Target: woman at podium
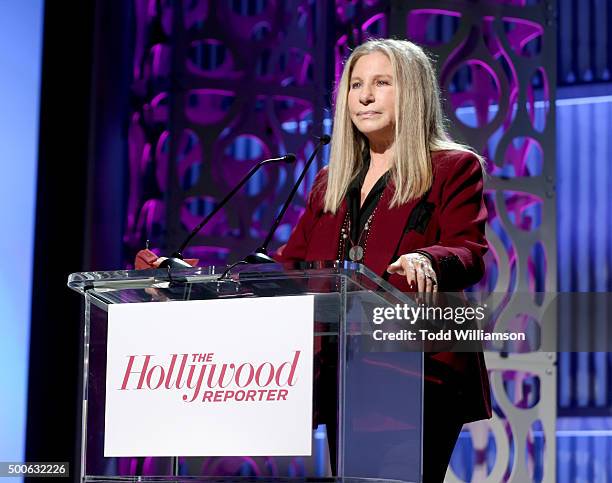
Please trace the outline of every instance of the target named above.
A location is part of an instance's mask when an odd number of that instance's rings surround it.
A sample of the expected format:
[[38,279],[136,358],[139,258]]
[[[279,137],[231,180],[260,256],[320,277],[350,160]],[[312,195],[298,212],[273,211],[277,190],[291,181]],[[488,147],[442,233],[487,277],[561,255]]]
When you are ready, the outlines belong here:
[[[485,234],[486,211],[483,200],[483,160],[469,148],[451,141],[445,130],[437,79],[430,61],[421,48],[408,41],[385,39],[368,41],[356,48],[346,62],[337,91],[329,165],[318,173],[304,213],[276,259],[283,261],[351,260],[363,264],[401,290],[425,293],[460,291],[480,280],[484,272],[483,256],[487,249]],[[425,359],[423,462],[424,481],[442,482],[462,424],[491,417],[488,377],[482,353],[427,353]]]

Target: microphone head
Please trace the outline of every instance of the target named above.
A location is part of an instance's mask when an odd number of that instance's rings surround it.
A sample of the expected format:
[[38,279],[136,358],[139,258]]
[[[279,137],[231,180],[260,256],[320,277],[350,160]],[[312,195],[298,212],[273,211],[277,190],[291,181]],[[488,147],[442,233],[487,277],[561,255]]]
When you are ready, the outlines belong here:
[[293,153],[288,153],[281,158],[285,163],[290,164],[295,163],[297,158],[296,159],[296,155]]
[[329,135],[325,134],[319,138],[320,143],[323,145],[327,145],[331,141],[331,137]]

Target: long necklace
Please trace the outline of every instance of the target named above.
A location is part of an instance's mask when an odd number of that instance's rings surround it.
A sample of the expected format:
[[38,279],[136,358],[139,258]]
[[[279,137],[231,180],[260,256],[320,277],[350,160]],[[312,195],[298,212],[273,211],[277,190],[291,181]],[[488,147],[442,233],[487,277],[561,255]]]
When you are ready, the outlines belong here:
[[353,261],[358,262],[363,260],[372,223],[374,216],[376,213],[380,200],[380,198],[374,209],[367,219],[363,229],[355,243],[350,236],[351,226],[350,212],[347,211],[343,225],[341,229],[341,240],[338,259],[343,259],[347,240],[351,243],[351,247],[349,250],[349,258]]

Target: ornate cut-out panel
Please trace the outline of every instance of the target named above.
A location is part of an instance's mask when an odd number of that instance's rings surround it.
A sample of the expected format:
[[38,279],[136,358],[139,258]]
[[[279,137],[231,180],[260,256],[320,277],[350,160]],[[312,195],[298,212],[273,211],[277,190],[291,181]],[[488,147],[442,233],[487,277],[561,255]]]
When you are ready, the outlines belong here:
[[[316,26],[319,22],[322,5],[308,0],[282,1],[186,1],[182,2],[135,0],[136,32],[132,91],[133,109],[129,132],[130,184],[127,223],[124,240],[128,248],[128,259],[150,239],[151,246],[165,253],[175,250],[189,232],[258,161],[293,151],[299,159],[295,165],[270,165],[260,170],[226,207],[219,212],[195,239],[185,256],[199,258],[201,264],[222,264],[245,255],[263,241],[278,209],[313,149],[314,139],[323,124],[325,72],[315,66],[323,52]],[[275,247],[285,241],[303,206],[303,195],[310,188],[317,166],[310,171],[294,205],[286,214],[273,242]]]

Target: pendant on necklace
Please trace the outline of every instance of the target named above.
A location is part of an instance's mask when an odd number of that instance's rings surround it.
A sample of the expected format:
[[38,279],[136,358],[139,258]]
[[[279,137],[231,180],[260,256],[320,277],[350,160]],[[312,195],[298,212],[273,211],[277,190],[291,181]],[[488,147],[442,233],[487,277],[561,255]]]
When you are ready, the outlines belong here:
[[351,247],[349,251],[349,256],[352,261],[360,261],[363,257],[364,253],[364,249],[360,245],[356,245],[356,246]]

